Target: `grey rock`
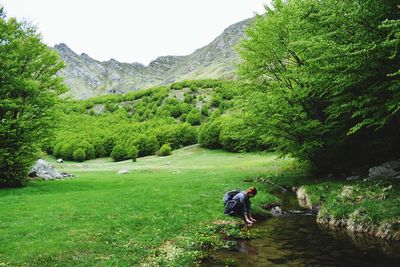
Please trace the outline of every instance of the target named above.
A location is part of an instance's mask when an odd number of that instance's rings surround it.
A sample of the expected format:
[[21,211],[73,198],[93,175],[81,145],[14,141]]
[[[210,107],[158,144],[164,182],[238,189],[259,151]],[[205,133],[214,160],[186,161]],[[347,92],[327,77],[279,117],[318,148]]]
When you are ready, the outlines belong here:
[[73,177],[73,175],[59,172],[57,169],[48,162],[42,159],[39,159],[34,165],[31,169],[28,175],[31,177],[38,177],[47,180],[61,179],[69,177]]
[[368,176],[365,180],[373,180],[379,178],[395,178],[400,179],[400,160],[396,160],[398,161],[393,161],[387,162],[381,165],[370,168]]
[[271,214],[274,216],[287,216],[288,214],[288,213],[282,210],[279,206],[276,206],[271,209]]
[[64,163],[63,159],[59,158],[61,159],[57,159],[57,162],[60,163]]
[[117,174],[125,174],[129,173],[129,171],[125,169],[122,169],[118,171]]

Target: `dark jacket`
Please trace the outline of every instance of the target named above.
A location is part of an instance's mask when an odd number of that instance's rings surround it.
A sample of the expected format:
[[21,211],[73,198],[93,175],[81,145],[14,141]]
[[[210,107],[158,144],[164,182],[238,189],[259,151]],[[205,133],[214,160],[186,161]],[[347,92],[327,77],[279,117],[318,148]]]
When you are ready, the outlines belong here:
[[233,199],[227,202],[224,213],[230,215],[242,215],[249,214],[250,210],[250,201],[248,197],[245,193],[246,192],[241,192],[237,194],[232,198]]

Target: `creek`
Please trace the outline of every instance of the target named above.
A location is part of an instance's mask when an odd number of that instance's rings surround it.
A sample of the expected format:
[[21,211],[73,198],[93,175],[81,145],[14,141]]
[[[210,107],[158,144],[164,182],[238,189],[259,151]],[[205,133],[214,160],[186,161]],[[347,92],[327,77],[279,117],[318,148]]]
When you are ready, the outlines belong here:
[[236,247],[230,250],[218,250],[213,255],[213,261],[204,264],[204,266],[321,266],[400,266],[400,242],[388,242],[384,240],[363,235],[359,235],[343,230],[336,230],[317,224],[315,215],[311,215],[299,206],[295,195],[291,193],[286,193],[278,196],[282,199],[282,210],[288,212],[288,216],[272,217],[256,224],[257,238],[238,241]]

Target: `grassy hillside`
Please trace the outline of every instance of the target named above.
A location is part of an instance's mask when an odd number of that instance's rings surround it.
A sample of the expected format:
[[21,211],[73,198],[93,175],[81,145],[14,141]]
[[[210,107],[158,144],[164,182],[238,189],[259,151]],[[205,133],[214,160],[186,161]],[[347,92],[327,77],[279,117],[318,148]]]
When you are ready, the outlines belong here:
[[[24,265],[57,266],[73,265],[122,266],[150,263],[156,266],[162,264],[179,266],[192,262],[201,255],[201,249],[220,240],[210,231],[209,225],[216,220],[229,219],[223,215],[222,198],[224,192],[233,188],[244,188],[250,185],[260,186],[260,191],[253,203],[256,209],[262,204],[275,199],[251,178],[257,175],[272,175],[285,172],[293,163],[289,160],[278,160],[274,154],[261,153],[239,154],[230,153],[219,150],[207,150],[194,145],[173,152],[172,156],[162,158],[155,156],[140,158],[137,162],[125,161],[115,163],[108,159],[97,159],[82,163],[68,162],[56,165],[59,169],[76,174],[78,178],[64,181],[32,182],[26,188],[4,190],[0,191],[1,206],[0,211],[0,265],[20,266]],[[122,175],[116,172],[121,169],[127,169],[129,173]]]

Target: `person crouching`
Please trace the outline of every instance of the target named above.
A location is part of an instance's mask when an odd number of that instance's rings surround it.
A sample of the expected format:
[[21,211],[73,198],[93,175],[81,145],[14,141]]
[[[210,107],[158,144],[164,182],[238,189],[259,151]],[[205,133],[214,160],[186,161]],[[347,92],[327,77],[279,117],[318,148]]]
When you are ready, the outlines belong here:
[[225,211],[224,213],[229,215],[233,215],[242,216],[246,223],[251,224],[252,224],[257,221],[252,217],[251,211],[251,207],[250,198],[254,197],[257,193],[257,189],[255,187],[251,187],[247,189],[248,190],[238,192],[237,194],[233,196],[233,198],[226,203]]

